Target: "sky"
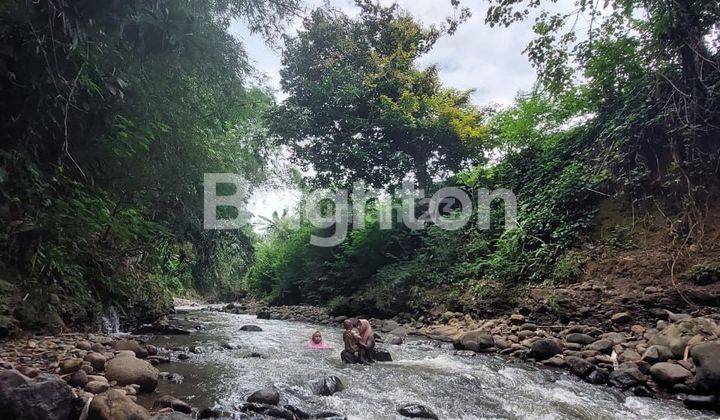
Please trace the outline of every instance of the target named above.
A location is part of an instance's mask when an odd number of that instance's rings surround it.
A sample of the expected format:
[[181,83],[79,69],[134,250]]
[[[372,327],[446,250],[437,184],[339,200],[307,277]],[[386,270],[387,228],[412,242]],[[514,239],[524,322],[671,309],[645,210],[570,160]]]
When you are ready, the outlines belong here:
[[[441,37],[431,52],[419,59],[417,63],[421,68],[433,64],[438,66],[440,79],[445,86],[464,90],[471,89],[476,90],[471,99],[478,105],[494,104],[509,105],[519,91],[529,91],[535,79],[535,72],[522,52],[532,36],[531,20],[505,28],[492,28],[483,23],[488,3],[482,0],[465,0],[460,4],[471,9],[473,16],[459,27],[454,35]],[[242,41],[252,64],[267,85],[274,89],[277,99],[282,100],[285,96],[280,90],[280,46],[269,47],[261,36],[252,34],[241,21],[236,21],[230,28],[231,33]],[[293,210],[300,197],[300,193],[292,188],[274,185],[256,190],[251,197],[248,209],[254,216],[253,221],[260,222],[260,216],[270,218],[275,210],[281,215],[284,209]],[[398,4],[422,23],[439,25],[454,12],[449,0],[397,0]],[[350,15],[358,15],[353,0],[332,1],[332,6]],[[301,18],[289,23],[288,34],[296,33],[302,24]],[[306,8],[311,9],[326,4],[319,0],[306,0]],[[392,0],[380,0],[383,5],[393,4]]]

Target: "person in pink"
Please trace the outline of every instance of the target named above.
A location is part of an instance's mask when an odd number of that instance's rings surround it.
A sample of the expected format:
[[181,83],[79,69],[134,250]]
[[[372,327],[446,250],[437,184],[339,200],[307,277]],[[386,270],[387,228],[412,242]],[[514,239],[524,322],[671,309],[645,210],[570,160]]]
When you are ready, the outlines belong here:
[[315,331],[311,337],[308,341],[304,346],[305,349],[321,349],[319,350],[328,349],[333,349],[333,346],[324,341],[323,337],[319,331]]

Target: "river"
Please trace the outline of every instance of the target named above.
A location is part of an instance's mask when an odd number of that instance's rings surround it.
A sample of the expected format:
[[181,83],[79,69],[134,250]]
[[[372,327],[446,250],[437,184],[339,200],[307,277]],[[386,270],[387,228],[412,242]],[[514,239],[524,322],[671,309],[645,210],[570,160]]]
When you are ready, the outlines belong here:
[[[254,316],[208,311],[181,312],[177,318],[185,318],[204,327],[198,333],[186,336],[156,336],[151,343],[162,347],[199,348],[202,353],[188,353],[189,359],[161,365],[161,369],[182,375],[185,379],[180,383],[162,380],[155,395],[172,394],[197,407],[220,407],[230,411],[242,404],[250,393],[263,387],[274,386],[281,392],[282,404],[292,404],[309,412],[334,411],[353,419],[402,419],[396,412],[398,406],[408,403],[420,403],[430,408],[442,419],[536,418],[549,419],[646,419],[714,418],[709,415],[686,409],[679,402],[629,396],[607,387],[590,385],[565,372],[544,369],[492,355],[467,356],[454,354],[453,347],[410,337],[402,346],[389,346],[394,361],[366,366],[342,364],[338,358],[342,345],[341,330],[337,328],[297,322],[258,319]],[[348,388],[329,397],[312,395],[307,382],[329,375],[339,376]],[[304,350],[303,345],[314,330],[319,330],[336,349],[331,351]],[[247,324],[259,325],[263,332],[240,332],[240,327]]]

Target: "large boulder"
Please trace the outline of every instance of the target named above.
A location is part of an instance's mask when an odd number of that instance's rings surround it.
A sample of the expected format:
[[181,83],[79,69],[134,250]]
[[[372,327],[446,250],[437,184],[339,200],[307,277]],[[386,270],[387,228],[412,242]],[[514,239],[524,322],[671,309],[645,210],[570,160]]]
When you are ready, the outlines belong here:
[[492,336],[481,330],[474,330],[462,334],[458,339],[454,341],[454,347],[458,349],[469,350],[480,352],[494,347],[494,340]]
[[673,355],[671,350],[667,347],[659,345],[652,345],[646,350],[642,356],[642,360],[648,362],[649,364],[653,364],[666,361],[672,358]]
[[255,403],[271,405],[278,405],[280,400],[280,396],[278,391],[272,388],[264,388],[256,391],[246,398],[249,403]]
[[666,362],[661,362],[653,365],[650,369],[650,373],[654,380],[658,383],[668,387],[678,383],[683,383],[692,376],[692,373],[680,365]]
[[695,384],[698,390],[710,393],[717,393],[720,389],[720,340],[700,344],[692,348],[691,354],[696,370]]
[[661,331],[653,338],[649,342],[650,345],[661,345],[669,348],[675,358],[679,359],[683,357],[685,349],[688,343],[694,336],[699,335],[703,337],[713,336],[719,333],[718,326],[713,320],[706,318],[691,318],[678,321],[670,325]]
[[389,351],[383,347],[377,345],[372,351],[370,355],[370,360],[380,362],[392,362],[392,357]]
[[345,389],[346,388],[344,384],[341,379],[335,376],[329,376],[315,380],[309,382],[309,385],[312,391],[315,395],[328,396],[332,395]]
[[95,396],[90,403],[87,420],[145,420],[151,416],[147,410],[130,399],[126,394],[116,389],[112,389]]
[[133,340],[121,340],[114,343],[113,344],[114,349],[118,351],[131,351],[139,358],[144,358],[148,357],[148,353],[146,349],[140,345],[137,341]]
[[434,419],[437,420],[438,416],[431,410],[427,407],[423,405],[417,404],[404,404],[397,409],[398,413],[405,417],[412,418]]
[[534,359],[540,361],[546,360],[558,354],[562,354],[562,347],[556,340],[548,339],[539,339],[531,344],[530,351],[528,355],[529,357]]
[[117,356],[105,364],[106,378],[110,381],[116,381],[118,385],[124,386],[125,385],[136,384],[140,385],[140,390],[144,392],[151,392],[156,388],[158,383],[159,371],[148,362],[126,354],[122,354]]
[[47,374],[41,374],[31,379],[14,370],[0,371],[0,418],[7,419],[50,420],[65,420],[71,418],[73,411],[73,403],[75,398],[72,389],[62,380],[56,376]]

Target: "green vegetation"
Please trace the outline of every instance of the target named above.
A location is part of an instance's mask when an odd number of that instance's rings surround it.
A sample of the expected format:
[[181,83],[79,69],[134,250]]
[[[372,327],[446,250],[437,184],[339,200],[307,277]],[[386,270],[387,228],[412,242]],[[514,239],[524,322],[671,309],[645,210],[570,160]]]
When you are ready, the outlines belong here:
[[[581,276],[588,257],[578,250],[592,235],[601,201],[611,199],[631,203],[633,211],[660,211],[670,222],[677,250],[701,241],[708,204],[716,201],[720,160],[720,60],[718,34],[720,5],[717,1],[615,2],[600,10],[596,2],[577,0],[570,14],[556,14],[542,1],[491,1],[485,24],[507,27],[538,13],[527,55],[539,74],[533,91],[519,94],[510,107],[472,104],[471,93],[442,86],[436,67],[420,68],[416,62],[466,21],[470,12],[452,0],[457,15],[441,27],[425,27],[396,6],[383,7],[370,0],[358,0],[355,18],[325,7],[307,14],[297,36],[284,36],[282,86],[288,98],[278,104],[265,87],[252,82],[252,68],[240,42],[227,31],[237,18],[269,40],[277,40],[288,19],[301,14],[300,0],[147,0],[128,2],[7,0],[0,4],[0,139],[0,320],[17,319],[23,326],[35,328],[91,319],[113,304],[130,320],[147,320],[169,309],[170,296],[199,294],[226,300],[244,292],[273,303],[310,303],[327,305],[339,313],[358,311],[382,315],[424,310],[442,303],[458,308],[489,296],[493,284],[505,287],[572,282]],[[415,232],[397,223],[389,230],[379,229],[380,203],[368,203],[365,229],[351,230],[346,241],[334,248],[310,246],[310,235],[323,232],[305,222],[294,229],[287,218],[276,218],[260,237],[250,229],[219,231],[202,230],[203,173],[233,172],[258,185],[269,177],[268,160],[283,149],[307,175],[297,183],[306,194],[311,187],[339,189],[360,181],[380,192],[394,193],[403,179],[412,178],[430,194],[443,186],[457,186],[468,191],[510,189],[518,198],[518,224],[504,229],[501,203],[492,203],[492,228],[481,231],[474,222],[454,232],[432,227]],[[716,281],[717,269],[707,266],[688,274],[700,285]],[[400,199],[394,199],[394,215],[403,211]],[[620,229],[614,242],[630,243]]]

